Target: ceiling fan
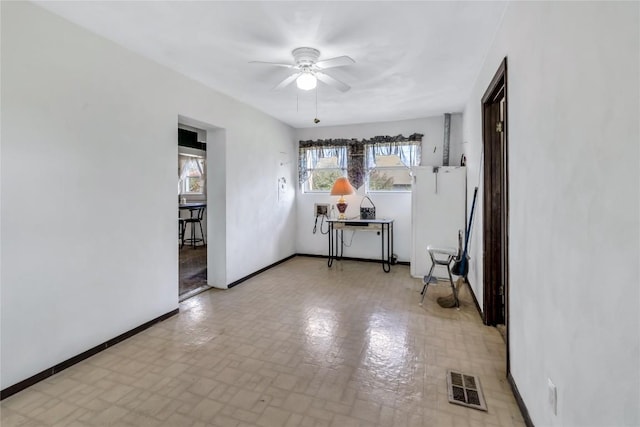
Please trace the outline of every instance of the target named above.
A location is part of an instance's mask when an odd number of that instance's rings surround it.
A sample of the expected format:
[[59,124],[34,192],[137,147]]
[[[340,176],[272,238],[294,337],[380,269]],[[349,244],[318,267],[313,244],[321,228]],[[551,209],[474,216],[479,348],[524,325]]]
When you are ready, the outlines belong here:
[[354,64],[354,60],[348,56],[341,56],[319,61],[320,51],[316,49],[308,47],[300,47],[293,50],[294,64],[288,64],[258,61],[250,61],[254,63],[272,65],[289,68],[296,71],[291,75],[278,84],[274,89],[281,89],[296,81],[297,87],[303,90],[310,90],[315,88],[318,80],[343,92],[349,91],[350,86],[343,82],[325,73],[324,69],[339,67]]

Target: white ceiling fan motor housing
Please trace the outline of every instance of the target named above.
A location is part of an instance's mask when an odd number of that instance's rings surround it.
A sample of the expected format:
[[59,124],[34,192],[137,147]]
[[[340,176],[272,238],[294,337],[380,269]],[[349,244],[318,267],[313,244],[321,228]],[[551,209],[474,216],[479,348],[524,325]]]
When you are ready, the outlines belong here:
[[316,49],[308,47],[302,47],[293,49],[292,54],[298,67],[303,68],[311,67],[317,62],[320,55],[320,51]]

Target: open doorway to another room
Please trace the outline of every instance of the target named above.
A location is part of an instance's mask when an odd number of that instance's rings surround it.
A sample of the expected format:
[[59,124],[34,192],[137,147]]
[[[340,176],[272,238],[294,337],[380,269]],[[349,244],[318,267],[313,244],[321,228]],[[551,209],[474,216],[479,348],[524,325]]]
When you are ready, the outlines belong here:
[[181,301],[210,288],[207,284],[207,224],[206,217],[207,202],[206,179],[207,164],[206,153],[206,131],[184,125],[179,125],[178,134],[178,181],[179,275],[179,297]]

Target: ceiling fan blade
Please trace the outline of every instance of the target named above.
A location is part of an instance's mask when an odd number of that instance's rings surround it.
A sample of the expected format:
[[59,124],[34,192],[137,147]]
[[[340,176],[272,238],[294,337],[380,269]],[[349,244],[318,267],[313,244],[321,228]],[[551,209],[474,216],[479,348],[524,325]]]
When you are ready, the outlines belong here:
[[261,64],[270,65],[288,68],[295,68],[295,65],[291,64],[276,63],[272,62],[258,61],[249,61],[249,63]]
[[321,69],[324,69],[349,65],[356,63],[353,59],[348,56],[341,56],[339,57],[331,58],[326,60],[315,62],[315,66]]
[[343,92],[349,91],[350,86],[345,83],[334,78],[324,73],[320,72],[316,72],[315,74],[318,80]]
[[298,78],[302,73],[295,73],[286,78],[276,86],[272,89],[277,90],[278,90],[283,88],[290,84]]

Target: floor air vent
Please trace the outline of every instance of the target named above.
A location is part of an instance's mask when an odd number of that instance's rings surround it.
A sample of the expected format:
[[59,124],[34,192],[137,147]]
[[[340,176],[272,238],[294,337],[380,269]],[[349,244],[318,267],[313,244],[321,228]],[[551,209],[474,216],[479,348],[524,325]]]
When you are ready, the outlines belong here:
[[450,403],[457,404],[485,411],[487,411],[487,409],[483,394],[481,389],[479,379],[475,376],[448,370],[447,373],[448,399]]

